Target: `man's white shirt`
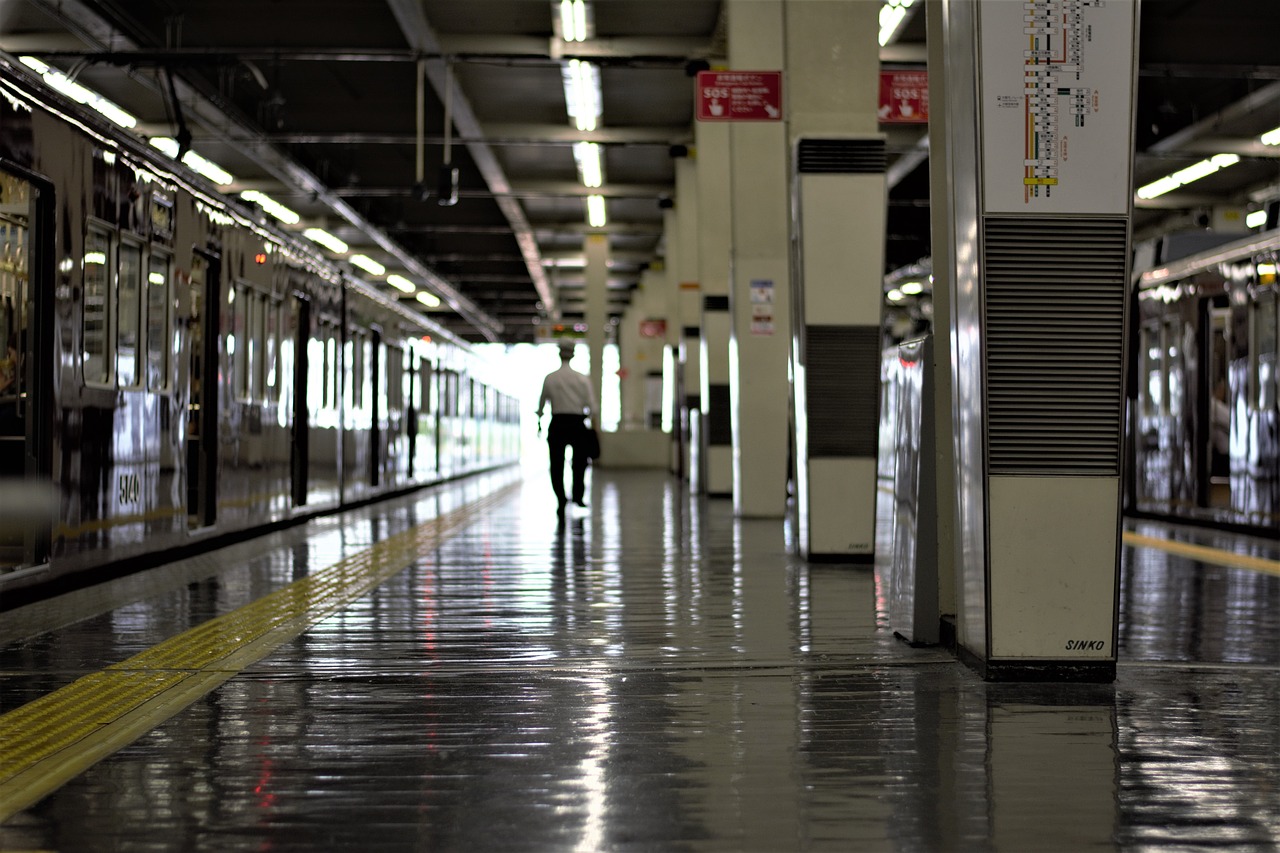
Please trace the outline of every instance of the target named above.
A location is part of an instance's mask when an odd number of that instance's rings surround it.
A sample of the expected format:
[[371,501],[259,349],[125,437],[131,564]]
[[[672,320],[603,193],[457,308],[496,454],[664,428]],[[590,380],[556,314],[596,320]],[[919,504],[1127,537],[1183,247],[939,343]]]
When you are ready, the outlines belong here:
[[537,413],[542,415],[548,403],[553,415],[561,414],[592,415],[595,410],[594,392],[589,378],[575,371],[566,364],[545,378]]

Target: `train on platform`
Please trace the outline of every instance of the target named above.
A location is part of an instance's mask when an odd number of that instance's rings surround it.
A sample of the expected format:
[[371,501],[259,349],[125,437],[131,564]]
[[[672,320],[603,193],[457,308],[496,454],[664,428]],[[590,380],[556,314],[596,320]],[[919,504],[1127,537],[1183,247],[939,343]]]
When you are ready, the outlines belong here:
[[219,195],[212,183],[48,87],[18,63],[0,58],[0,477],[11,507],[26,495],[35,507],[48,497],[50,524],[0,523],[0,593],[70,586],[180,552],[383,496],[514,462],[519,456],[519,407],[489,366],[463,340],[338,266],[240,200]]
[[1274,228],[1166,263],[1153,264],[1136,276],[1135,308],[1131,323],[1129,402],[1126,433],[1128,468],[1126,509],[1134,514],[1213,524],[1273,536],[1280,534],[1280,380],[1277,352],[1280,304],[1277,266],[1280,262],[1280,231]]

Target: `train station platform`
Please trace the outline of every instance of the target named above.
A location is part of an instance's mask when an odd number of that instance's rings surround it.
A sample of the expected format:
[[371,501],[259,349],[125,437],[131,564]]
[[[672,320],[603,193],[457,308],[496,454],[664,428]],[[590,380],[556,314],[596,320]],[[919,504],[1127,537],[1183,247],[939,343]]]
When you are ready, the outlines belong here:
[[734,519],[729,502],[701,499],[661,472],[594,471],[588,506],[558,524],[544,472],[508,472],[459,481],[0,614],[0,849],[79,851],[719,850],[1014,851],[1277,849],[1280,841],[1280,560],[1279,543],[1136,522],[1124,552],[1119,676],[1112,685],[985,683],[943,648],[910,648],[885,626],[883,583],[872,567],[805,563],[792,556],[786,522]]

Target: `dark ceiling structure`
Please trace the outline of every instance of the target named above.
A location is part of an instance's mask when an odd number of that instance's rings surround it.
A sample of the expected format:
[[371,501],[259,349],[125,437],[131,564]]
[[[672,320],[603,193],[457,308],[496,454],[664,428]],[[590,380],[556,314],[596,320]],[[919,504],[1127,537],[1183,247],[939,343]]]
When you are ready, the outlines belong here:
[[[0,50],[37,59],[136,116],[135,132],[184,152],[189,148],[228,172],[224,191],[280,204],[298,216],[292,230],[337,237],[335,257],[364,256],[375,263],[360,274],[406,300],[414,300],[450,330],[470,341],[536,340],[540,328],[583,316],[584,235],[604,231],[610,244],[610,312],[620,316],[646,268],[663,260],[663,209],[674,200],[675,158],[693,144],[693,71],[725,61],[725,5],[719,0],[587,0],[573,20],[557,0],[0,0]],[[1142,3],[1135,189],[1217,154],[1239,158],[1204,178],[1135,204],[1135,239],[1234,221],[1280,197],[1280,146],[1260,139],[1280,123],[1280,4],[1272,0],[1146,0]],[[921,126],[885,126],[889,153],[886,273],[929,256],[928,143]],[[886,68],[925,67],[924,0],[915,0],[881,55]],[[602,209],[604,224],[589,223]]]

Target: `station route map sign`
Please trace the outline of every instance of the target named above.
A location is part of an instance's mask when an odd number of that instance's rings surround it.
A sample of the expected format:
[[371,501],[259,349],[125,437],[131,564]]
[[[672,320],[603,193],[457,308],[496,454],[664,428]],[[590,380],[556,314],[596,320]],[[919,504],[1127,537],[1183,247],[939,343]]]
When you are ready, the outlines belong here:
[[1136,3],[1131,0],[982,0],[979,10],[984,208],[989,212],[1126,214],[1132,194],[1129,164],[1132,152],[1130,130]]

